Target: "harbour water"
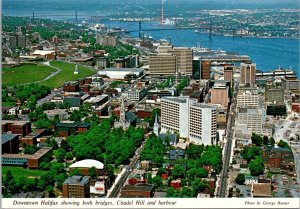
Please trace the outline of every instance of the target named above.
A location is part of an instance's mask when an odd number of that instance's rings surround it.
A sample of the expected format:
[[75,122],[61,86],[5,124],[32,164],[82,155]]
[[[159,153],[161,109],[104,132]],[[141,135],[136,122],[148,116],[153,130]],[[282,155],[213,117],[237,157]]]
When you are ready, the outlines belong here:
[[[201,47],[204,47],[216,50],[220,49],[229,52],[236,52],[242,55],[249,55],[252,61],[256,63],[259,70],[266,71],[282,68],[288,68],[295,69],[299,78],[299,39],[273,38],[240,37],[218,36],[212,36],[211,39],[207,33],[195,33],[194,30],[159,30],[157,31],[144,31],[148,36],[152,36],[154,40],[162,39],[171,40],[172,44],[176,46],[185,46],[192,47],[200,43]],[[107,13],[103,12],[105,5],[99,4],[94,0],[83,4],[83,1],[76,0],[71,2],[73,4],[61,4],[62,1],[55,0],[58,4],[54,4],[49,0],[44,0],[42,5],[48,5],[41,7],[40,1],[34,0],[23,1],[19,0],[3,0],[3,15],[20,16],[31,16],[34,9],[37,13],[42,11],[46,15],[42,18],[53,18],[63,20],[71,17],[63,16],[51,16],[47,17],[47,14],[75,14],[75,11],[80,11],[80,14],[92,15],[106,15]],[[101,23],[111,27],[120,27],[123,29],[131,31],[137,31],[130,34],[134,37],[138,37],[138,22],[99,21],[96,23]],[[158,22],[142,22],[142,29],[147,30],[145,29],[161,28]],[[93,7],[89,6],[94,1],[94,5]],[[88,18],[83,16],[80,19]]]

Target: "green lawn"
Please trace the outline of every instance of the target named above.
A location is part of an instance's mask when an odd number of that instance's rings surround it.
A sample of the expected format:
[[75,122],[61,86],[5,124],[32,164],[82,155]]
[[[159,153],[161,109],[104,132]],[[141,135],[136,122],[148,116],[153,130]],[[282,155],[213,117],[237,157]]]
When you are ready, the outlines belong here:
[[10,170],[15,179],[23,178],[26,177],[30,179],[34,179],[35,177],[39,178],[42,174],[46,173],[48,171],[37,170],[25,168],[25,170],[23,167],[11,166],[2,166],[2,176],[5,177],[7,171]]
[[74,74],[75,64],[67,63],[59,61],[52,61],[49,63],[53,66],[60,68],[63,71],[46,81],[40,83],[40,84],[45,85],[51,88],[56,88],[62,86],[66,80],[67,81],[78,80],[79,78],[83,78],[96,73],[92,70],[86,67],[80,66],[78,66],[80,73],[81,74]]
[[57,71],[56,70],[50,67],[46,66],[27,64],[13,68],[3,68],[2,71],[2,77],[3,85],[10,85],[28,83],[39,81],[45,78],[53,72]]

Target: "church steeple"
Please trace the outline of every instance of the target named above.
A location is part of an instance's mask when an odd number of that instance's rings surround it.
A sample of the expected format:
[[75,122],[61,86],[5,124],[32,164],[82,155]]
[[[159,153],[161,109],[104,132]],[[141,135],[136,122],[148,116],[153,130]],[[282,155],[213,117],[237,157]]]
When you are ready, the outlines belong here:
[[125,98],[121,97],[121,101],[120,116],[120,123],[124,123],[124,125],[126,121],[125,110],[124,99]]
[[155,120],[153,130],[154,133],[157,137],[159,134],[159,130],[158,117],[156,113]]

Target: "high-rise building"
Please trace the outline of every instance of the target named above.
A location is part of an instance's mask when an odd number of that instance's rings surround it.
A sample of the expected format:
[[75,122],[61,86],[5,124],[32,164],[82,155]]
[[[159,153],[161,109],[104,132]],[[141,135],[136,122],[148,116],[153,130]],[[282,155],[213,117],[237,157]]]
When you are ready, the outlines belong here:
[[59,40],[57,36],[56,35],[52,37],[52,43],[57,44]]
[[173,47],[173,48],[168,51],[177,57],[176,58],[177,70],[182,74],[188,75],[192,75],[193,63],[193,50],[187,47]]
[[232,85],[233,77],[233,66],[225,66],[224,69],[224,79],[226,82],[230,82]]
[[216,84],[212,87],[210,91],[211,97],[211,103],[214,104],[218,104],[224,106],[222,107],[226,107],[228,106],[229,98],[229,87],[225,85],[220,84]]
[[200,79],[210,79],[210,71],[211,73],[210,68],[210,62],[208,61],[201,61],[200,77]]
[[200,79],[201,65],[201,60],[197,57],[193,59],[193,65],[192,63],[193,67],[192,65],[193,70],[192,77],[195,79]]
[[169,132],[174,133],[178,133],[182,137],[189,138],[189,140],[199,144],[204,144],[208,145],[212,144],[216,144],[217,136],[216,111],[216,107],[211,105],[201,104],[198,103],[197,100],[186,97],[163,97],[161,100],[161,133],[165,133]]
[[26,36],[24,35],[19,35],[18,38],[18,47],[21,47],[22,48],[26,47]]
[[241,70],[240,83],[244,85],[254,85],[256,81],[256,65],[255,63],[249,64],[241,63]]
[[67,178],[63,184],[62,189],[63,197],[66,198],[86,198],[90,197],[90,177],[88,176],[74,176]]
[[10,36],[9,39],[10,47],[14,47],[13,48],[17,47],[17,36]]
[[116,46],[117,40],[115,36],[111,36],[107,35],[97,34],[96,37],[96,44],[98,44],[106,46],[112,46],[112,47]]
[[174,75],[176,72],[176,56],[169,53],[164,53],[166,54],[160,54],[150,55],[149,58],[149,70],[150,74],[157,75]]

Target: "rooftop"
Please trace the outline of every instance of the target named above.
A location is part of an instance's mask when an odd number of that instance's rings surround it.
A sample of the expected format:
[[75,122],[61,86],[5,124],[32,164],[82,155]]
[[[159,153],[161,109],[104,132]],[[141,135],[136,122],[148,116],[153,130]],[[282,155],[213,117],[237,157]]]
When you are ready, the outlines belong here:
[[79,184],[84,185],[89,181],[90,177],[88,176],[74,176],[67,178],[64,182],[64,184]]
[[104,168],[104,164],[99,161],[91,159],[85,159],[87,160],[82,160],[75,163],[69,166],[71,168],[88,168],[95,167],[97,169],[102,169]]
[[29,121],[23,121],[9,120],[2,120],[1,123],[4,124],[11,123],[15,125],[26,125],[24,124],[31,122]]
[[149,184],[138,184],[134,185],[125,185],[122,189],[122,191],[138,191],[151,192],[153,190],[154,186],[155,185]]
[[2,142],[2,144],[4,144],[9,141],[10,141],[16,137],[17,136],[19,135],[16,134],[2,134],[1,138]]
[[257,184],[253,184],[253,196],[256,197],[270,197],[272,196],[271,189],[271,184],[269,183],[255,183]]

